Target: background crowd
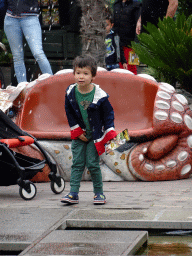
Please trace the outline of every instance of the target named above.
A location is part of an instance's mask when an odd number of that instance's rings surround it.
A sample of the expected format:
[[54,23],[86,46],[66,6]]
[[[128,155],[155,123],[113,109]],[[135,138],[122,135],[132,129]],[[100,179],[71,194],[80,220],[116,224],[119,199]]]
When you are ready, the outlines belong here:
[[[144,27],[149,22],[157,26],[158,20],[169,16],[173,18],[176,12],[178,5],[178,0],[111,0],[111,6],[110,15],[106,20],[106,38],[105,42],[106,46],[106,55],[105,62],[107,70],[111,70],[118,67],[129,70],[135,74],[137,74],[137,66],[135,65],[133,52],[131,48],[131,41],[137,41],[137,35],[144,31],[145,33]],[[42,73],[52,74],[53,73],[49,62],[43,50],[42,43],[42,35],[41,26],[39,20],[39,11],[38,0],[1,0],[1,4],[0,7],[2,16],[5,15],[4,22],[4,30],[8,39],[13,57],[14,68],[18,83],[26,81],[26,69],[24,61],[23,36],[24,36],[30,48],[32,53],[38,64]]]
[[[129,70],[135,74],[137,74],[137,66],[131,63],[132,58],[135,55],[130,55],[132,52],[131,45],[131,41],[137,41],[137,35],[143,32],[146,32],[144,28],[147,24],[149,22],[157,26],[159,19],[163,19],[165,17],[169,17],[173,18],[176,12],[178,5],[178,0],[142,0],[142,4],[139,0],[116,0],[112,6],[112,12],[111,14],[112,18],[110,19],[111,27],[110,31],[106,30],[107,34],[106,43],[107,47],[107,51],[106,62],[108,66],[108,70],[119,67]],[[119,56],[119,48],[122,53],[121,49],[124,51],[124,57],[121,53]],[[113,57],[113,63],[111,62],[112,58],[111,55],[115,56],[114,52],[116,52],[116,57],[117,58]],[[119,37],[118,43],[115,43],[115,37]],[[109,37],[112,37],[111,42],[109,41]],[[109,17],[106,22],[109,23]],[[111,50],[109,54],[110,45],[111,46]],[[110,65],[108,64],[110,60]]]

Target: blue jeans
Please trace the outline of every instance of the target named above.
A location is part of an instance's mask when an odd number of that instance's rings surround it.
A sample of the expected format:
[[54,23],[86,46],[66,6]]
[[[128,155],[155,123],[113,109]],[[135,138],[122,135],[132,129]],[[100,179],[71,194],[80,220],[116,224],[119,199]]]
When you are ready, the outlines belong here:
[[108,65],[106,66],[108,71],[110,71],[114,69],[119,68],[119,64],[118,63],[116,64]]
[[34,57],[38,63],[42,73],[53,74],[50,64],[44,53],[42,46],[42,33],[40,24],[39,19],[37,15],[29,16],[21,18],[16,18],[6,15],[4,23],[4,30],[6,34],[13,56],[14,68],[18,83],[22,82],[27,81],[25,64],[24,61],[23,38],[23,34],[27,41],[32,53]]

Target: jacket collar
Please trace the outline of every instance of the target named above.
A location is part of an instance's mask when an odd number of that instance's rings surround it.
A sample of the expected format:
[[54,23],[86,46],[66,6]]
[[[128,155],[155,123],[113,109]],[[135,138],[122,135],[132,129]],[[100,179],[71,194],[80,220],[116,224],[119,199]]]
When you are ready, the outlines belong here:
[[[100,104],[106,97],[108,98],[109,96],[105,91],[101,89],[99,85],[93,83],[95,87],[95,92],[92,104],[91,103],[90,107],[95,107],[92,105],[100,105]],[[67,94],[69,98],[74,97],[75,93],[75,88],[77,84],[75,83],[76,84],[72,84],[68,87],[67,92]]]
[[94,98],[92,103],[94,104],[98,104],[98,102],[107,97],[108,98],[109,97],[107,93],[98,86],[100,85],[94,84],[95,86],[95,93]]

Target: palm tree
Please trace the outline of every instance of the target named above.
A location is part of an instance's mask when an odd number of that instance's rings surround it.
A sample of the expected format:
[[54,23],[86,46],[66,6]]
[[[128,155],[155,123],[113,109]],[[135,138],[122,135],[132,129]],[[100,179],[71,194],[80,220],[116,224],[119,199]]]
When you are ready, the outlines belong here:
[[78,0],[81,6],[82,11],[81,26],[80,33],[81,31],[82,43],[82,54],[88,53],[95,57],[99,66],[104,67],[105,65],[105,56],[106,48],[104,43],[105,39],[105,29],[106,7],[106,0]]

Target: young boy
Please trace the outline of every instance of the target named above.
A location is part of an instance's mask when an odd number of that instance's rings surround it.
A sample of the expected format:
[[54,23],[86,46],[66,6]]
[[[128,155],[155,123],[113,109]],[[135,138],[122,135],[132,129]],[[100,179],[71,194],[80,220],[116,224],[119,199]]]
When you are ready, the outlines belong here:
[[112,30],[114,23],[112,17],[108,16],[106,19],[106,34],[107,34],[105,39],[106,49],[106,55],[105,59],[106,65],[107,70],[110,71],[116,68],[119,68],[119,62],[121,62],[123,66],[124,69],[127,69],[126,58],[125,60],[123,49],[120,45],[119,36],[115,36],[115,34],[113,30]]
[[103,185],[101,171],[99,164],[99,155],[105,152],[105,144],[114,138],[117,134],[114,128],[114,112],[112,107],[108,100],[109,95],[98,86],[92,82],[96,75],[97,69],[97,65],[95,59],[88,55],[76,57],[73,64],[74,75],[76,83],[69,86],[66,91],[65,106],[66,113],[71,131],[73,163],[71,168],[70,189],[70,193],[63,197],[60,202],[64,203],[73,204],[78,203],[79,199],[78,195],[82,176],[86,165],[90,172],[93,183],[94,193],[95,193],[94,200],[94,204],[106,204],[106,199],[103,193]]

